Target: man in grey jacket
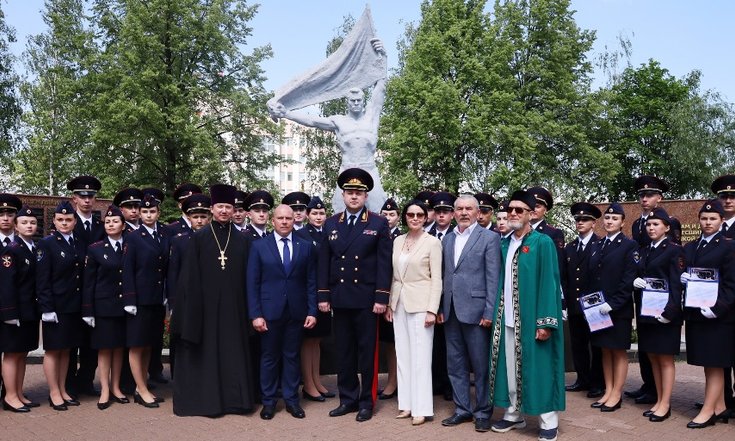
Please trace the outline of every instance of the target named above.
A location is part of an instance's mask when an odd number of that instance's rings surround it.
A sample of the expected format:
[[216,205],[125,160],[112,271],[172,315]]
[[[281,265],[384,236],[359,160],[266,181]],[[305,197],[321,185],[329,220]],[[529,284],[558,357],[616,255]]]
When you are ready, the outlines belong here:
[[[438,322],[444,322],[447,348],[448,371],[453,390],[453,400],[456,406],[454,414],[441,422],[445,426],[454,426],[475,419],[475,431],[482,432],[490,431],[490,418],[492,410],[488,400],[488,378],[491,322],[497,295],[501,256],[499,234],[484,228],[477,228],[478,202],[472,195],[462,195],[455,202],[454,207],[457,226],[443,243],[443,293]],[[471,407],[470,382],[470,368],[474,371],[476,404]]]

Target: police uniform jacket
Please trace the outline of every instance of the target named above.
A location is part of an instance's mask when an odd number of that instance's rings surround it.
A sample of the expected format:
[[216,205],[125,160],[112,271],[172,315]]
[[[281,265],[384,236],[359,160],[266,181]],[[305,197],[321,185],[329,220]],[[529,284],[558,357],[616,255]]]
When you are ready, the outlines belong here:
[[567,309],[569,314],[580,315],[582,311],[578,301],[579,297],[594,292],[590,289],[592,274],[589,269],[590,258],[596,247],[599,238],[593,233],[587,243],[583,251],[578,252],[578,246],[581,239],[577,238],[565,246],[564,251],[564,270],[561,275],[561,284]]
[[183,217],[180,218],[164,227],[167,230],[169,237],[173,238],[174,237],[181,233],[191,233],[192,229]]
[[[684,247],[686,267],[695,268],[718,269],[719,273],[718,294],[716,304],[710,308],[719,320],[725,322],[735,322],[735,243],[725,238],[724,234],[720,232],[710,239],[706,246],[697,250],[700,240],[689,242]],[[684,307],[684,319],[688,321],[711,321],[702,315],[699,307],[695,308]]]
[[391,239],[396,240],[394,239],[401,235],[404,233],[397,227],[390,231]]
[[603,248],[604,238],[600,239],[592,251],[589,264],[590,278],[590,292],[602,291],[606,301],[612,309],[610,316],[618,318],[633,319],[633,281],[637,276],[639,256],[637,243],[620,233],[612,241]]
[[84,275],[82,302],[82,317],[120,317],[124,315],[122,276],[123,255],[121,251],[117,252],[106,237],[101,241],[96,242],[88,247]]
[[73,234],[74,238],[82,242],[85,255],[89,245],[104,239],[106,235],[102,221],[97,217],[93,215],[91,221],[90,230],[88,233],[85,229],[82,218],[75,212],[76,223]]
[[[681,324],[683,319],[682,306],[682,297],[683,291],[680,276],[685,267],[684,258],[684,252],[682,247],[671,242],[667,237],[652,251],[650,245],[640,250],[640,260],[638,266],[638,277],[663,279],[668,282],[669,292],[669,298],[662,314],[664,318],[670,320],[672,324]],[[640,323],[659,323],[654,317],[640,316],[642,290],[636,288],[634,292],[636,304],[636,315]]]
[[123,297],[125,306],[146,305],[163,305],[165,290],[165,283],[169,254],[169,236],[160,225],[156,228],[161,241],[155,239],[144,226],[126,236],[123,248]]
[[372,308],[374,303],[388,304],[392,279],[392,243],[387,220],[377,214],[364,209],[356,219],[353,227],[348,227],[348,216],[346,212],[336,214],[327,219],[323,228],[326,238],[319,250],[318,267],[318,302],[331,302],[332,306],[338,308]]
[[564,254],[565,240],[563,232],[561,230],[549,225],[544,218],[536,227],[535,230],[550,237],[553,241],[556,247],[559,266],[560,274],[564,274]]
[[[431,235],[435,237],[437,237],[438,230],[437,229],[437,224],[434,222],[431,227],[427,232]],[[454,223],[450,224],[446,231],[442,232],[444,233],[440,240],[443,240],[448,234],[452,232],[455,227]]]
[[36,281],[37,296],[41,313],[53,312],[66,314],[79,312],[81,307],[81,293],[84,262],[84,245],[75,238],[73,247],[59,232],[55,232],[38,242],[37,250]]
[[[642,217],[638,217],[632,225],[632,237],[639,245],[642,248],[650,246],[651,240],[647,233],[645,223]],[[675,218],[671,217],[669,219],[670,229],[666,236],[675,244],[681,245],[681,223]]]
[[265,232],[264,236],[261,236],[257,230],[251,225],[253,224],[249,224],[247,227],[242,230],[243,234],[251,240],[256,240],[261,238],[268,234],[268,231]]
[[39,319],[38,307],[36,299],[35,276],[36,257],[20,238],[16,236],[15,241],[1,250],[0,261],[0,317],[4,321],[17,319],[23,321],[31,321]]
[[322,228],[322,231],[318,231],[313,225],[308,224],[298,231],[294,231],[294,234],[304,239],[311,241],[315,247],[317,251],[314,256],[318,256],[318,251],[321,245],[324,240],[324,228]]
[[167,286],[166,294],[168,301],[169,308],[173,309],[175,305],[176,295],[178,291],[178,282],[185,253],[190,241],[191,235],[190,233],[181,232],[171,238],[170,245],[170,251],[167,274],[167,278],[166,282]]

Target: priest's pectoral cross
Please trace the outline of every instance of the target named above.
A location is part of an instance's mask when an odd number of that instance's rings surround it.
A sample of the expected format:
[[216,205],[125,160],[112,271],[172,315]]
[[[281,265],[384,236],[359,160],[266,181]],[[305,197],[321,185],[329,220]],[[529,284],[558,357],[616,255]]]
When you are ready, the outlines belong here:
[[219,260],[220,260],[221,268],[223,270],[225,270],[226,263],[225,261],[229,259],[225,256],[225,252],[226,251],[222,250],[220,252],[220,257],[216,258]]

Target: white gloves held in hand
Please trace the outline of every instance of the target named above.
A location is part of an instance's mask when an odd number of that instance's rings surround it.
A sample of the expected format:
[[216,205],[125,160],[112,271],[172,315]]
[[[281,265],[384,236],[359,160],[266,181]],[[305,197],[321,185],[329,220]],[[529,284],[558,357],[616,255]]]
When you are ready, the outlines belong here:
[[601,304],[599,308],[599,312],[604,315],[608,315],[612,310],[612,307],[606,302],[605,302]]
[[12,319],[10,320],[5,320],[4,323],[10,325],[14,325],[18,327],[20,327],[20,321],[17,319]]
[[48,313],[42,313],[42,321],[45,322],[49,322],[58,323],[58,318],[56,313],[54,312],[50,312]]
[[703,307],[699,309],[701,313],[705,318],[712,319],[718,318],[717,317],[712,311],[710,307]]
[[124,311],[134,316],[137,314],[137,307],[132,305],[128,305],[130,306],[124,306]]
[[655,317],[657,321],[658,321],[663,324],[667,324],[671,322],[669,319],[667,319],[660,315],[659,315]]
[[633,285],[635,288],[642,289],[646,287],[647,285],[646,281],[643,279],[639,277],[640,278],[636,278],[633,282]]
[[89,326],[93,328],[95,327],[95,318],[93,317],[82,317],[83,321]]
[[692,279],[691,275],[687,272],[683,272],[680,276],[680,281],[682,284],[686,284]]

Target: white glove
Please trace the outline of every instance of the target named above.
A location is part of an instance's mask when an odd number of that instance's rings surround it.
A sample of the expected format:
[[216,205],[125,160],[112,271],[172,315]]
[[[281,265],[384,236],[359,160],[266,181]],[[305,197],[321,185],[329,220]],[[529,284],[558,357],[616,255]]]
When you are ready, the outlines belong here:
[[658,321],[663,324],[667,324],[671,322],[669,319],[667,319],[660,315],[659,315],[655,317],[657,321]]
[[163,304],[165,307],[168,303],[168,300],[165,296],[163,300]]
[[568,317],[568,313],[566,309],[562,309],[562,319],[563,321],[567,321]]
[[647,285],[646,281],[644,279],[640,278],[636,278],[633,282],[633,286],[636,288],[641,289],[645,288]]
[[683,272],[680,276],[680,282],[683,284],[687,284],[688,282],[688,281],[692,279],[691,275],[687,272]]
[[703,307],[699,309],[701,313],[705,318],[712,319],[718,318],[717,317],[712,311],[710,307]]
[[18,327],[20,327],[20,321],[17,319],[10,319],[12,320],[8,320],[4,321],[4,323],[10,325],[14,325]]
[[83,321],[89,326],[93,328],[95,327],[95,318],[93,317],[82,317]]
[[124,311],[134,316],[137,314],[137,307],[135,306],[130,305],[128,306],[124,306]]
[[45,322],[49,322],[58,323],[58,318],[56,313],[55,312],[51,312],[49,313],[42,313],[42,321]]
[[612,307],[606,302],[605,302],[601,304],[599,308],[599,312],[604,315],[608,315],[612,310]]

